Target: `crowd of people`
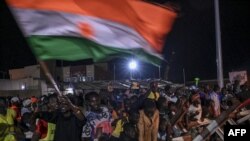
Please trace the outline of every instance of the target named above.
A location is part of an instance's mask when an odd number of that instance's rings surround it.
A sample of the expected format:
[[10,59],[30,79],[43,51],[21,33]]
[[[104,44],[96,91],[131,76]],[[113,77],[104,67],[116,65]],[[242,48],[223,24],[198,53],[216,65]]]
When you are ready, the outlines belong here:
[[[231,100],[235,98],[242,102],[250,98],[250,92],[247,85],[240,85],[236,83],[221,89],[216,85],[212,87],[208,85],[197,87],[179,88],[175,88],[168,85],[161,89],[158,87],[158,83],[154,81],[150,83],[148,88],[132,88],[124,90],[110,88],[99,92],[93,91],[86,93],[70,94],[61,96],[55,93],[41,96],[22,99],[18,97],[0,97],[0,141],[163,141],[170,140],[176,137],[188,135],[191,138],[202,132],[204,128],[202,125],[207,125],[209,121],[215,119],[220,116],[222,112],[228,109],[233,104]],[[248,122],[243,124],[249,124],[249,120]]]

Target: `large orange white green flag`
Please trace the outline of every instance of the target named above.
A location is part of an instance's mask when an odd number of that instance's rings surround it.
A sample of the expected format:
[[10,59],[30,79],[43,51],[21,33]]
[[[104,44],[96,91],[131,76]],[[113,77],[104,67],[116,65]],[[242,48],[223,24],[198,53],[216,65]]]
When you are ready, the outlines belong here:
[[148,61],[155,64],[159,63],[162,59],[161,54],[163,47],[165,37],[170,31],[176,17],[176,13],[169,9],[148,3],[141,0],[6,0],[19,26],[27,38],[34,53],[40,60],[55,59],[69,60],[92,59],[96,62],[119,56],[129,56],[133,55],[142,60]]

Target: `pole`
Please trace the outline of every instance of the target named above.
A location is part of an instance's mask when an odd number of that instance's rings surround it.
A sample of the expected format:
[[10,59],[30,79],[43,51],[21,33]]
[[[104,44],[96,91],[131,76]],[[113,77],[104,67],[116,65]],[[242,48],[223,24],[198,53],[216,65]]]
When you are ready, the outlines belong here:
[[224,86],[223,75],[222,57],[221,40],[221,36],[220,21],[219,4],[219,0],[214,0],[215,14],[215,19],[216,35],[216,54],[217,70],[217,77],[218,85],[222,88]]
[[114,82],[116,79],[116,73],[115,75],[116,72],[115,71],[116,67],[115,69],[115,63],[113,68],[114,70]]
[[161,79],[161,66],[160,65],[158,66],[159,72],[159,79]]
[[132,81],[133,77],[133,70],[131,68],[130,73],[130,78]]
[[183,82],[184,86],[186,86],[185,83],[186,81],[185,70],[183,67]]
[[56,90],[60,97],[62,95],[54,79],[49,71],[49,70],[47,66],[44,61],[38,61],[42,68],[45,74],[49,80]]

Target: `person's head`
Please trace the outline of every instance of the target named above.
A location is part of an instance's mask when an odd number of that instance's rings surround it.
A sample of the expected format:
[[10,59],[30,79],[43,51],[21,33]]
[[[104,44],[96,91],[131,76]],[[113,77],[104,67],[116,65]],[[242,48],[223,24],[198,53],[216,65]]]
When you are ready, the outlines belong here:
[[246,91],[248,91],[248,86],[245,84],[241,86],[241,90],[245,92]]
[[210,91],[210,85],[205,85],[204,88],[204,92],[207,93]]
[[90,92],[86,94],[85,98],[87,102],[88,106],[90,106],[92,112],[93,111],[99,111],[100,107],[100,97],[98,93],[94,92]]
[[35,111],[38,107],[38,102],[34,102],[34,104],[32,101],[31,106],[32,111]]
[[118,116],[118,117],[122,118],[123,117],[123,113],[124,109],[123,109],[122,105],[118,104],[115,108],[114,106],[114,109],[116,112]]
[[224,95],[228,94],[228,92],[226,88],[224,86],[221,90],[222,94]]
[[150,83],[150,90],[154,92],[157,92],[158,88],[158,82],[154,82],[156,81]]
[[59,105],[58,107],[59,103],[58,105],[58,99],[56,94],[52,94],[48,96],[48,107],[50,111],[56,111],[54,110],[58,109]]
[[197,106],[201,103],[199,94],[196,94],[191,97],[192,104],[196,107],[199,107]]
[[145,115],[151,118],[151,116],[152,118],[156,110],[156,105],[155,101],[154,101],[150,99],[145,99],[143,104],[143,108]]
[[215,102],[212,100],[209,101],[209,106],[212,107],[214,107],[215,106]]
[[14,97],[12,98],[11,99],[11,105],[18,106],[20,105],[20,101],[18,97]]
[[160,118],[159,125],[159,131],[163,131],[161,132],[166,131],[167,124],[167,120],[164,118]]
[[32,110],[32,106],[31,108],[32,104],[32,101],[28,98],[29,99],[25,99],[23,102],[23,107],[24,107],[30,110],[31,112]]
[[168,107],[168,103],[166,98],[164,97],[159,97],[158,102],[157,100],[157,105],[158,109],[163,109],[161,108],[166,109]]
[[136,138],[137,138],[136,135],[136,131],[134,125],[130,123],[126,123],[126,125],[125,123],[123,127],[124,131],[123,129],[125,136],[126,136],[133,139]]
[[125,111],[127,111],[128,112],[131,108],[131,103],[130,99],[125,99],[124,101],[124,105]]
[[1,97],[0,98],[0,114],[1,114],[5,115],[7,111],[7,102],[5,98]]
[[128,116],[129,122],[129,123],[133,124],[137,124],[139,120],[140,115],[139,114],[137,111],[130,111],[129,114],[129,118]]
[[130,97],[130,103],[133,104],[137,102],[138,98],[135,94],[134,96]]
[[41,97],[40,98],[38,101],[38,106],[41,111],[48,111],[48,97],[45,95],[44,95]]
[[217,93],[220,92],[220,87],[218,85],[214,85],[213,91]]
[[68,104],[67,105],[67,101],[66,97],[61,97],[60,100],[60,111],[63,113],[68,113],[70,110],[70,108]]

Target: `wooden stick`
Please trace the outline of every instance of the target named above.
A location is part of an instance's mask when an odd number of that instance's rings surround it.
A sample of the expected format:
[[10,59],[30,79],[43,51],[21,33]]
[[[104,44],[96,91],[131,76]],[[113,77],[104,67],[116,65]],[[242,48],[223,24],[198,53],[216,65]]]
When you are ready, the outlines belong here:
[[212,121],[202,132],[202,133],[197,136],[192,140],[194,141],[200,141],[205,140],[217,130],[217,128],[218,128],[224,124],[228,119],[230,114],[236,110],[240,108],[241,104],[237,99],[233,99],[233,101],[232,101],[234,105],[230,107],[230,108],[222,113],[217,119]]
[[42,69],[49,80],[56,90],[56,91],[60,97],[62,94],[58,87],[58,86],[55,81],[50,72],[45,62],[43,61],[38,61],[40,65],[42,68]]

